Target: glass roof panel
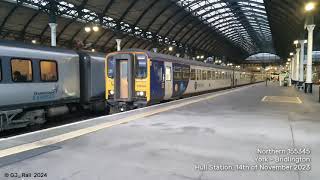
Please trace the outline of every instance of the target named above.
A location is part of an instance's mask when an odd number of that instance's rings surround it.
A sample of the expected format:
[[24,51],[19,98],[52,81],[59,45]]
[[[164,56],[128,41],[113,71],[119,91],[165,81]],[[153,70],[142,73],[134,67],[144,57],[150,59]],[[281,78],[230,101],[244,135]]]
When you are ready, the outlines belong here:
[[[191,12],[201,20],[223,36],[248,51],[250,54],[260,48],[265,48],[263,47],[254,47],[258,44],[272,44],[272,37],[270,29],[266,11],[265,9],[264,0],[244,0],[234,1],[230,3],[224,0],[178,0],[178,5],[187,10]],[[252,43],[256,41],[260,41],[263,43]]]

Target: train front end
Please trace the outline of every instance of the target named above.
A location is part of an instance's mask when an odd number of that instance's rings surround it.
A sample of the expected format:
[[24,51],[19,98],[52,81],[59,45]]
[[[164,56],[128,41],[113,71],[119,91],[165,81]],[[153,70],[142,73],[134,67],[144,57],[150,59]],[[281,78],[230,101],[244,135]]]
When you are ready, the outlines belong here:
[[109,105],[116,112],[120,111],[124,111],[140,107],[146,106],[150,100],[150,60],[145,52],[116,52],[108,55],[106,59],[106,98]]

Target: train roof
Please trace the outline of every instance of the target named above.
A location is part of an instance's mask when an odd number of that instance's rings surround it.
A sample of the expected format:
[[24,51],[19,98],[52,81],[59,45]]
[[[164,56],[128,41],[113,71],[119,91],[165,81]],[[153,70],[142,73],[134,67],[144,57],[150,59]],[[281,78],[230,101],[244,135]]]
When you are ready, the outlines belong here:
[[[51,47],[40,45],[33,44],[29,43],[17,42],[19,41],[0,40],[0,50],[1,53],[1,48],[2,49],[4,49],[2,51],[4,51],[7,49],[12,47],[12,49],[15,48],[22,49],[17,51],[23,51],[22,54],[25,52],[23,49],[34,50],[43,52],[47,53],[51,53],[63,55],[69,55],[74,56],[79,54],[76,52],[88,54],[90,56],[102,58],[106,58],[106,54],[97,52],[93,52],[84,50],[79,50],[79,51],[68,49],[56,47]],[[5,47],[6,48],[2,48],[1,47]]]
[[30,43],[26,43],[17,41],[7,40],[0,40],[0,46],[3,46],[17,48],[22,48],[38,50],[47,51],[62,53],[75,53],[75,51],[67,49],[55,47],[51,47],[40,45],[38,45]]
[[[173,62],[188,64],[189,65],[202,66],[216,68],[230,70],[232,70],[232,68],[210,64],[193,60],[189,59],[182,58],[170,55],[169,55],[158,53],[153,52],[145,50],[137,49],[124,49],[120,51],[117,52],[142,52],[147,54],[150,58],[154,59],[158,59],[169,60]],[[240,69],[239,71],[241,71]]]

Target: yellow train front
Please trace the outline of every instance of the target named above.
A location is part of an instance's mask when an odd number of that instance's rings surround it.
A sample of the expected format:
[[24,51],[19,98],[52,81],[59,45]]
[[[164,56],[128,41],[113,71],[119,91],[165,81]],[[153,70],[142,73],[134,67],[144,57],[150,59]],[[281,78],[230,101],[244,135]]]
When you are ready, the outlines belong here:
[[130,51],[123,51],[109,54],[106,59],[106,98],[109,106],[117,111],[123,111],[137,107],[146,106],[150,99],[150,69],[149,71],[150,64],[150,60],[146,53],[142,52]]
[[202,62],[194,61],[167,55],[140,50],[125,50],[109,54],[106,59],[106,98],[109,105],[114,111],[123,111],[156,103],[166,100],[170,100],[201,93],[243,85],[261,81],[258,76],[250,72],[246,72],[228,67],[217,66],[212,64],[207,64]]

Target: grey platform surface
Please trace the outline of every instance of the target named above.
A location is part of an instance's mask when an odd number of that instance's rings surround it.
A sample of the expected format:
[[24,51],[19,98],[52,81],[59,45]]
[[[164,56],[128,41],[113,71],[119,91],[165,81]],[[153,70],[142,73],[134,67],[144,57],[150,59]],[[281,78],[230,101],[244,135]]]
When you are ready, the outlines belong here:
[[[319,180],[320,173],[320,105],[314,101],[310,97],[296,91],[292,88],[279,87],[271,84],[267,88],[263,83],[240,89],[225,95],[218,96],[214,98],[148,116],[132,122],[115,126],[56,144],[25,152],[0,159],[0,179],[7,179],[2,176],[6,173],[34,173],[39,172],[47,173],[47,178],[25,178],[23,179],[82,180],[165,180],[227,180],[231,179],[242,180]],[[256,162],[257,148],[268,148],[285,149],[293,147],[305,147],[311,149],[312,171],[224,171],[198,170],[194,167],[201,165],[234,165],[238,164],[251,165],[260,165]],[[63,130],[58,129],[15,139],[1,141],[0,150],[16,145],[34,141],[59,132],[61,133],[74,130],[74,127],[69,127]],[[281,102],[261,102],[265,96],[280,96],[279,101],[283,96],[300,97],[302,104]],[[155,109],[154,107],[131,113],[140,113]],[[101,123],[99,120],[91,123]],[[113,116],[113,120],[119,117]],[[108,117],[100,119],[102,121]]]

